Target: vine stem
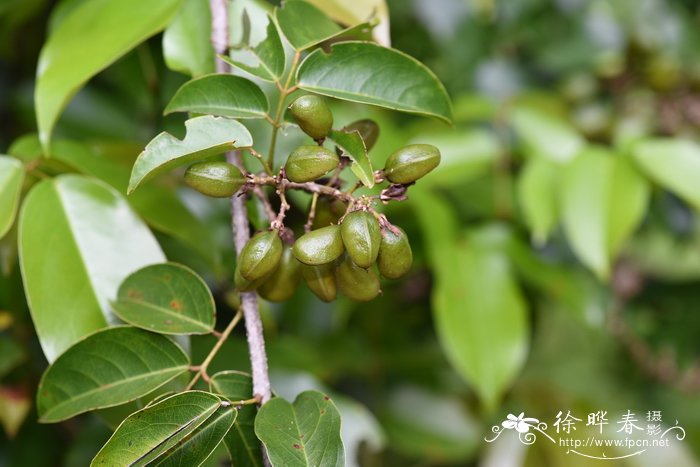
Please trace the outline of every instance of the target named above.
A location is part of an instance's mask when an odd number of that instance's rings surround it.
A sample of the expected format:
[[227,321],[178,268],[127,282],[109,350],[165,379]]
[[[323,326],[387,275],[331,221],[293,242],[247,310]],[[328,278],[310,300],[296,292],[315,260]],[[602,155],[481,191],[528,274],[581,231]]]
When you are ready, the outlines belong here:
[[[241,310],[245,321],[253,384],[253,394],[263,404],[271,398],[271,390],[262,324],[259,311],[256,291],[241,293]],[[217,55],[226,53],[228,45],[228,0],[210,0],[210,7],[212,15],[212,43]],[[232,228],[236,252],[239,255],[250,236],[250,229],[244,197],[231,196]],[[240,153],[235,151],[226,154],[227,161],[241,168],[242,164]],[[226,73],[231,71],[228,64],[217,57],[216,62],[217,72]]]
[[216,343],[207,356],[201,365],[197,368],[197,372],[186,388],[186,390],[192,389],[200,377],[208,383],[210,379],[207,373],[208,366],[217,354],[223,344],[227,339],[242,317],[241,311],[239,310],[224,331],[220,335]]

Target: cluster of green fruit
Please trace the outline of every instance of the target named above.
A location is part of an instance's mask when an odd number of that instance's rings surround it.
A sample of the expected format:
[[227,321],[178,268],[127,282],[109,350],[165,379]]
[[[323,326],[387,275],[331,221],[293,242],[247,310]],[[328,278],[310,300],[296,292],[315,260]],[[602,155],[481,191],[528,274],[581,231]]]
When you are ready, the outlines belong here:
[[[412,265],[411,247],[404,231],[392,225],[372,208],[372,199],[368,197],[352,198],[347,202],[351,192],[346,192],[343,201],[322,191],[321,200],[326,199],[327,208],[336,202],[345,214],[329,221],[313,223],[319,228],[309,231],[292,243],[283,226],[273,222],[270,230],[259,232],[250,239],[241,251],[234,278],[236,288],[241,291],[257,290],[262,297],[270,301],[284,301],[292,297],[302,277],[310,289],[322,300],[328,302],[334,300],[338,291],[353,300],[366,301],[373,299],[380,293],[380,280],[375,268],[385,278],[396,279],[407,273]],[[301,129],[316,141],[317,145],[303,145],[293,150],[276,180],[280,183],[308,184],[341,167],[342,150],[334,152],[322,146],[325,139],[332,131],[333,115],[322,97],[307,95],[296,99],[288,109]],[[386,180],[400,189],[411,184],[435,168],[440,163],[440,153],[435,146],[424,144],[412,144],[399,149],[387,159],[383,170],[375,174],[379,181]],[[243,187],[255,183],[255,178],[246,176],[236,167],[225,162],[203,162],[192,165],[185,173],[185,183],[207,195],[217,197],[230,197]],[[344,132],[358,132],[368,151],[374,145],[380,132],[376,123],[370,120],[361,120],[343,128]],[[285,245],[283,238],[291,243]]]

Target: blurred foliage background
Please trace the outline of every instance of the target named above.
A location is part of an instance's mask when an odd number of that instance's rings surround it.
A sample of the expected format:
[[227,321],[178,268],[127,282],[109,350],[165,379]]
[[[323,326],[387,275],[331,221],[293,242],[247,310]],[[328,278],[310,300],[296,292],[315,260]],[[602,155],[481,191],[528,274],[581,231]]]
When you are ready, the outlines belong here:
[[[608,410],[612,426],[620,413],[662,411],[666,426],[678,421],[687,431],[686,439],[660,451],[607,463],[620,466],[697,465],[700,454],[700,221],[700,150],[697,144],[700,115],[700,6],[693,0],[392,0],[388,2],[392,45],[426,63],[445,84],[454,102],[456,127],[367,107],[336,103],[334,108],[339,124],[365,116],[378,120],[383,131],[371,155],[378,162],[407,142],[430,142],[443,150],[443,164],[410,193],[410,201],[391,207],[390,218],[410,234],[416,263],[408,279],[384,285],[382,297],[364,305],[343,300],[324,305],[303,287],[288,304],[262,304],[274,386],[286,398],[312,386],[333,392],[343,415],[343,435],[352,463],[369,466],[567,466],[592,464],[542,440],[529,447],[505,438],[489,445],[482,440],[509,413],[525,412],[550,424],[561,409],[582,418],[597,410]],[[46,363],[34,335],[17,263],[16,232],[10,231],[0,245],[0,466],[86,465],[111,432],[93,414],[50,427],[37,424],[31,400]],[[127,168],[145,143],[163,129],[182,136],[184,116],[161,116],[165,104],[187,77],[165,67],[160,35],[141,45],[100,74],[73,99],[55,132],[68,152],[83,151]],[[3,0],[0,4],[0,153],[21,153],[36,130],[32,98],[37,57],[48,30],[77,0]],[[227,300],[233,268],[227,202],[211,202],[183,187],[173,178],[163,183],[195,216],[199,231],[151,224],[169,259],[189,265],[208,279],[222,314],[230,316]],[[248,368],[246,345],[239,329],[210,370]],[[193,339],[193,353],[205,355],[212,342]],[[82,171],[69,165],[54,170]]]

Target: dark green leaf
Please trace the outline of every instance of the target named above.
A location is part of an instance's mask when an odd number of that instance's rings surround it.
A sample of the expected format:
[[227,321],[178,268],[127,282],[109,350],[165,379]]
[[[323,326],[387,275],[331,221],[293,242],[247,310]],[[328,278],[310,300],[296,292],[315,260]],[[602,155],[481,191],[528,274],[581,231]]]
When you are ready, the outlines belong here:
[[[233,427],[224,438],[225,443],[234,465],[238,467],[262,467],[262,452],[260,443],[255,435],[254,425],[257,409],[254,405],[247,405],[239,408],[237,419]],[[215,374],[210,381],[210,391],[225,397],[235,405],[237,401],[250,399],[252,395],[252,381],[249,375],[241,372],[233,371],[226,371]]]
[[341,33],[343,29],[327,17],[324,13],[314,6],[304,1],[298,0],[290,0],[283,3],[282,7],[275,10],[275,16],[282,32],[293,47],[298,50],[303,50],[333,37]]
[[319,49],[308,55],[297,70],[297,79],[299,87],[312,92],[350,101],[375,105],[409,113],[436,117],[449,123],[452,119],[452,111],[450,101],[444,87],[432,72],[420,62],[399,51],[367,42],[344,42],[332,45],[330,55]]
[[177,467],[181,466],[196,467],[202,465],[222,441],[235,422],[237,411],[233,406],[228,404],[222,406],[193,432],[165,453],[150,465],[163,467],[170,466]]
[[194,79],[186,83],[178,90],[165,109],[165,114],[176,112],[191,112],[235,118],[265,118],[269,110],[269,103],[265,94],[255,83],[244,78],[228,74],[213,74]]
[[158,458],[186,438],[211,417],[222,405],[222,401],[213,394],[199,391],[189,391],[172,396],[133,414],[123,421],[112,436],[97,454],[90,465],[95,466],[104,465],[113,466],[144,466]]
[[255,433],[264,444],[273,467],[283,467],[340,466],[344,465],[344,449],[340,434],[340,415],[332,400],[319,391],[305,391],[297,396],[293,404],[281,398],[274,398],[261,407],[255,420]]
[[159,174],[178,166],[198,161],[224,152],[235,148],[248,147],[252,145],[251,135],[243,125],[236,121],[219,117],[204,116],[191,119],[185,122],[187,132],[184,139],[180,140],[167,133],[163,132],[151,141],[139,156],[134,164],[127,193],[131,193],[143,183]]
[[649,177],[693,206],[696,210],[700,210],[700,144],[687,140],[658,138],[639,142],[633,148],[633,155],[638,165]]
[[167,66],[173,70],[185,73],[195,77],[215,72],[215,56],[211,42],[211,16],[209,3],[199,0],[185,0],[177,15],[164,32],[163,39],[163,53]]
[[226,61],[236,67],[238,67],[264,80],[271,81],[279,81],[285,70],[285,52],[277,27],[272,19],[267,15],[266,37],[259,42],[254,46],[248,43],[244,36],[245,43],[231,49],[230,53],[230,57],[221,57]]
[[13,225],[19,203],[20,195],[24,177],[24,168],[21,162],[15,158],[0,155],[0,238],[2,238]]
[[145,395],[189,369],[188,357],[181,348],[167,337],[126,326],[121,326],[101,330],[76,343],[60,356],[46,371],[37,390],[37,408],[41,422],[48,423],[61,421],[87,411],[121,404]]
[[366,187],[371,188],[375,185],[374,175],[370,159],[369,159],[365,145],[358,131],[347,133],[343,131],[337,131],[333,130],[328,137],[339,146],[346,157],[347,155],[353,162],[351,169],[355,175],[359,178]]
[[137,218],[121,195],[104,183],[85,176],[64,175],[44,181],[32,188],[24,203],[19,217],[19,242],[20,262],[25,290],[35,327],[43,350],[48,360],[52,361],[79,338],[105,326],[111,317],[108,301],[115,298],[120,284],[131,273],[149,264],[165,262],[165,258],[157,242],[145,225]]
[[207,285],[198,275],[188,268],[174,263],[167,263],[148,266],[135,272],[124,280],[119,289],[116,301],[112,303],[112,307],[117,315],[127,323],[151,331],[168,334],[207,334],[214,329],[216,311],[213,297]]
[[41,52],[37,69],[37,84],[35,92],[35,102],[40,138],[43,147],[47,151],[52,130],[59,115],[71,98],[86,81],[140,43],[161,30],[170,22],[180,6],[181,0],[95,0],[82,3],[70,11],[50,35]]

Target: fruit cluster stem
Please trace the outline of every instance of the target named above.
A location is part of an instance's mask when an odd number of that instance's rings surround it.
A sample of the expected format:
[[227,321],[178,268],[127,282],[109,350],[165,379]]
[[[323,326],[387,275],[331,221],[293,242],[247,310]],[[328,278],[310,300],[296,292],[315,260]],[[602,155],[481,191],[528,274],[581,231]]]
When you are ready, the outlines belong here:
[[[257,295],[255,291],[241,293],[241,309],[245,321],[251,366],[253,385],[253,394],[263,404],[271,398],[271,390],[262,324],[259,312]],[[228,45],[228,0],[210,0],[210,7],[212,15],[212,34],[211,39],[216,54],[226,54]],[[232,196],[231,200],[232,226],[235,246],[238,256],[250,236],[250,229],[244,197]],[[241,168],[242,164],[240,152],[230,152],[226,155],[227,161]],[[216,62],[217,73],[227,73],[231,71],[228,64],[217,57]]]

